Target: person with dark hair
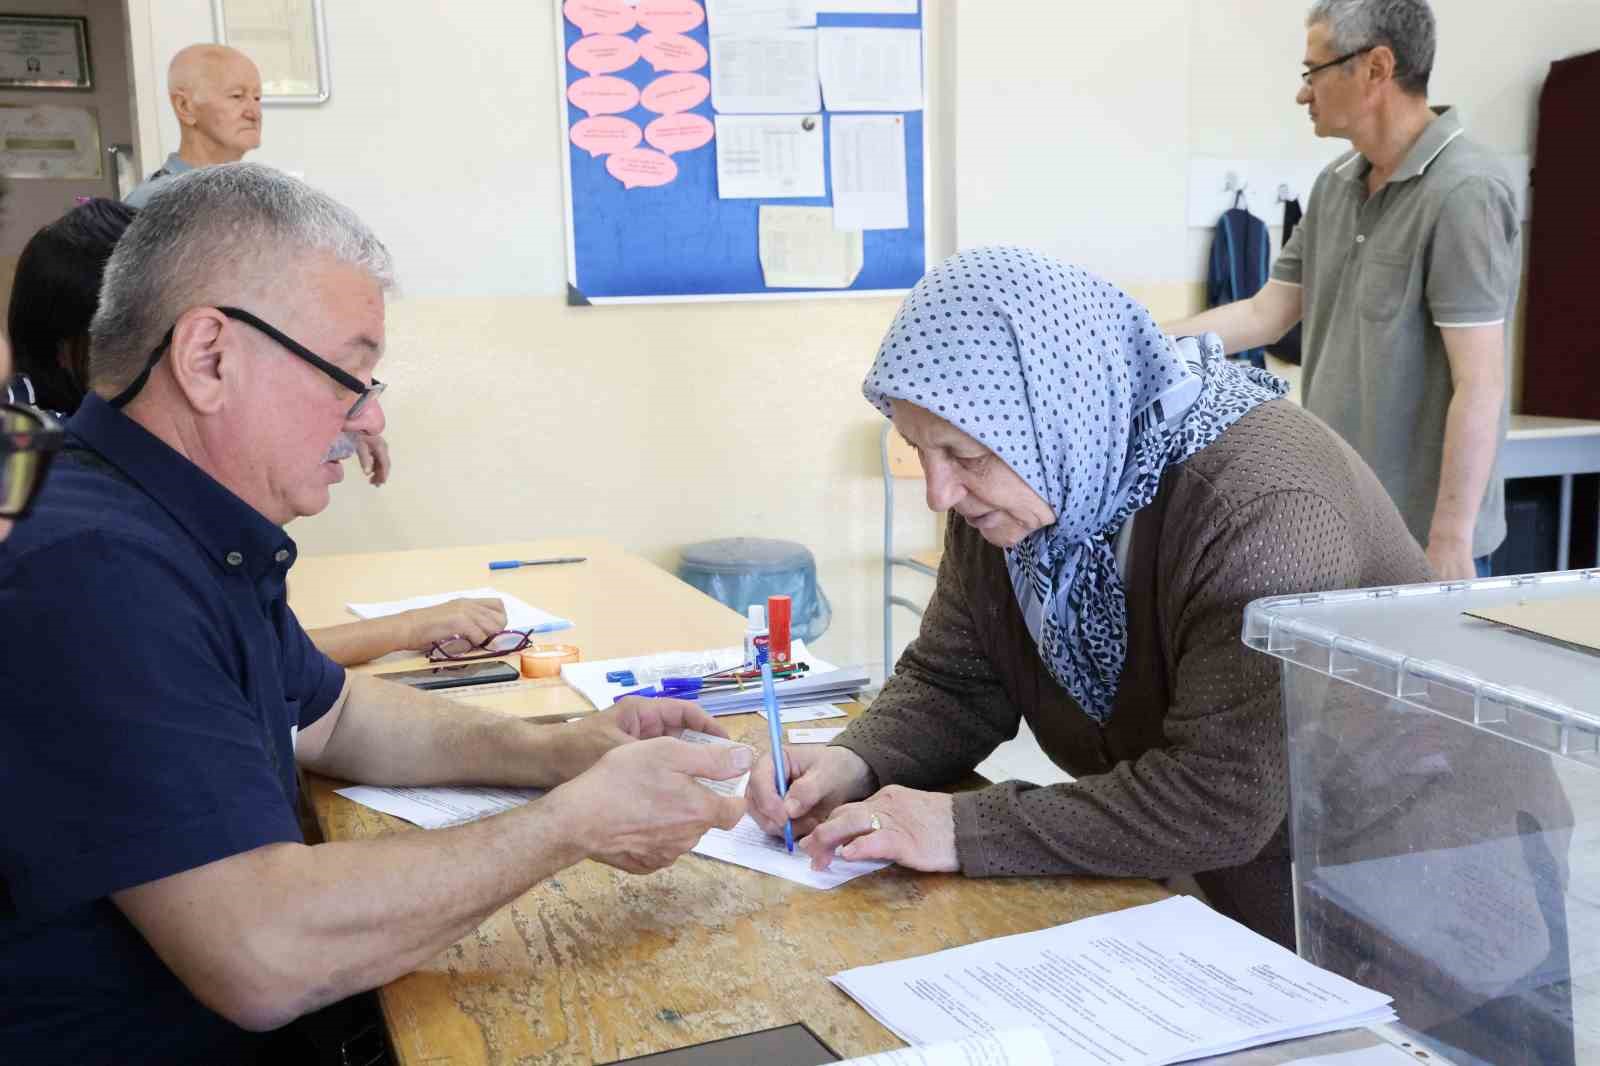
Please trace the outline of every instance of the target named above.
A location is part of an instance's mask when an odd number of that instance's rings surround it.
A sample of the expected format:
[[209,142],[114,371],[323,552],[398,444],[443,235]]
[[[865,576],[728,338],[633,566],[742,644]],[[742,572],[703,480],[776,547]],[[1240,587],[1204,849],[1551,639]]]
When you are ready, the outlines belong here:
[[1346,439],[1378,475],[1440,579],[1488,576],[1490,553],[1505,539],[1504,483],[1497,462],[1508,424],[1508,334],[1521,271],[1520,214],[1505,169],[1489,149],[1465,136],[1459,109],[1429,107],[1427,92],[1438,36],[1428,0],[1317,0],[1308,14],[1304,68],[1295,100],[1307,108],[1317,136],[1348,140],[1353,148],[1332,162],[1316,179],[1303,220],[1273,266],[1270,281],[1254,296],[1165,326],[1172,335],[1220,334],[1229,353],[1273,343],[1298,322],[1303,323],[1303,395],[1306,406]]
[[26,379],[13,384],[12,402],[28,402],[64,417],[75,411],[87,390],[89,325],[97,306],[105,263],[137,210],[114,200],[95,198],[84,203],[33,234],[19,258],[11,294],[7,322],[17,374]]

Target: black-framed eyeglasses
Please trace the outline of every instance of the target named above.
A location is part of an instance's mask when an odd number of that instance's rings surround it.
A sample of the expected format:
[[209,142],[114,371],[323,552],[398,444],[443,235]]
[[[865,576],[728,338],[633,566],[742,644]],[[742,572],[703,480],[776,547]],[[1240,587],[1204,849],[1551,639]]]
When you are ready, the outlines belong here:
[[54,454],[64,446],[65,432],[53,417],[40,409],[25,405],[0,403],[0,518],[14,519],[24,517],[37,497]]
[[454,636],[434,643],[426,655],[430,661],[462,661],[494,658],[520,651],[532,644],[536,630],[504,630],[493,634],[479,644],[461,636]]
[[1337,66],[1349,60],[1373,50],[1379,45],[1374,44],[1352,51],[1335,59],[1309,68],[1303,71],[1300,76],[1305,85],[1310,85],[1313,76],[1321,71]]
[[[386,386],[375,378],[369,385],[318,355],[250,312],[232,306],[217,306],[217,310],[228,318],[245,323],[268,337],[294,355],[320,371],[344,388],[356,394],[357,398],[345,416],[346,422],[357,418],[369,402],[381,395]],[[133,399],[146,383],[164,352],[171,344],[176,328],[176,323],[165,334],[152,352],[140,374],[120,393],[109,402],[112,407],[121,408]]]

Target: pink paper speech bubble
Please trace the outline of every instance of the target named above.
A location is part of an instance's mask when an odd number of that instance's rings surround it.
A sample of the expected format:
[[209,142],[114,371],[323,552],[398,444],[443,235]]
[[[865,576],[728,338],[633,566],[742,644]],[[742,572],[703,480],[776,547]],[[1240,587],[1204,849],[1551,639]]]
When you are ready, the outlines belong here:
[[563,11],[567,19],[579,27],[584,34],[621,34],[633,29],[637,23],[636,10],[622,0],[566,0]]
[[610,156],[606,164],[607,171],[623,183],[626,188],[653,187],[665,185],[674,180],[678,173],[678,166],[669,156],[649,149],[635,149]]
[[590,153],[592,157],[627,151],[638,146],[642,137],[640,127],[630,120],[610,115],[583,118],[571,127],[570,138],[575,145]]
[[705,11],[701,4],[693,0],[640,0],[637,11],[638,23],[648,30],[666,33],[683,33],[696,28],[705,21]]
[[617,35],[596,35],[582,37],[569,48],[567,58],[572,65],[590,75],[608,74],[623,70],[637,62],[640,56],[640,45],[630,38]]
[[676,34],[646,33],[637,43],[638,52],[658,71],[669,71],[684,72],[698,70],[708,63],[707,51],[700,43],[692,38]]
[[696,149],[710,142],[714,135],[714,125],[710,119],[694,113],[664,115],[650,122],[644,132],[645,139],[653,147],[668,154]]
[[657,79],[643,89],[641,100],[645,107],[660,114],[674,114],[689,110],[709,97],[711,89],[710,81],[704,76],[694,73],[672,73]]
[[580,79],[572,83],[566,94],[570,102],[591,116],[619,114],[637,106],[640,94],[636,86],[627,80],[611,76],[592,76]]

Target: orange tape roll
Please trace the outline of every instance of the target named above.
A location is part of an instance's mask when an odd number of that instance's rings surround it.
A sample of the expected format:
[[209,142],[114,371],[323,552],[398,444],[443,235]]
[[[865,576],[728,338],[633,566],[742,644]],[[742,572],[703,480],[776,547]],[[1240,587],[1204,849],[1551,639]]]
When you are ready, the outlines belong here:
[[520,661],[520,670],[522,678],[531,679],[549,678],[558,676],[562,665],[580,661],[580,653],[577,647],[564,644],[535,644],[521,652]]

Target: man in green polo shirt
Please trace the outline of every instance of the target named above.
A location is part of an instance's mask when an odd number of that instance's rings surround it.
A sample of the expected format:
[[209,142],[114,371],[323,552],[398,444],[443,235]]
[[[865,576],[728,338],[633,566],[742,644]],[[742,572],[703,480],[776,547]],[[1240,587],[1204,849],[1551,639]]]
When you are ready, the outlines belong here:
[[1519,213],[1505,171],[1486,149],[1465,137],[1457,111],[1429,108],[1426,93],[1435,51],[1435,20],[1426,0],[1317,0],[1307,19],[1307,50],[1297,102],[1307,107],[1318,136],[1344,138],[1355,146],[1318,175],[1306,215],[1272,269],[1270,281],[1253,297],[1165,326],[1173,335],[1220,334],[1229,352],[1270,344],[1303,320],[1303,401],[1359,452],[1384,484],[1441,579],[1487,574],[1488,556],[1505,537],[1503,482],[1496,467],[1507,424],[1507,335],[1521,270]]

